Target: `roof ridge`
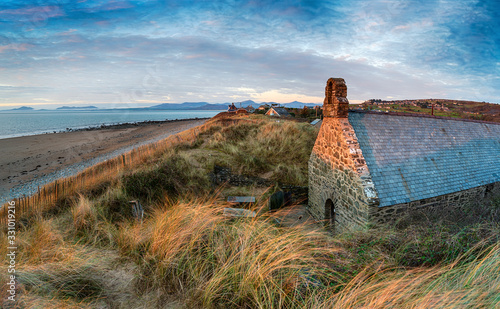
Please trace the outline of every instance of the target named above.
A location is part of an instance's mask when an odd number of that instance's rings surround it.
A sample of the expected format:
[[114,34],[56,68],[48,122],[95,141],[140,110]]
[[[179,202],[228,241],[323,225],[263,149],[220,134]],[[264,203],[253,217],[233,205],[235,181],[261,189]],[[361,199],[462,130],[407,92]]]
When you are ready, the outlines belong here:
[[406,113],[387,111],[374,111],[354,109],[349,109],[349,112],[360,113],[384,115],[394,116],[413,117],[428,118],[441,119],[468,122],[482,123],[489,124],[500,125],[500,123],[498,122],[488,121],[482,120],[470,119],[450,117],[430,115],[425,114],[411,113]]

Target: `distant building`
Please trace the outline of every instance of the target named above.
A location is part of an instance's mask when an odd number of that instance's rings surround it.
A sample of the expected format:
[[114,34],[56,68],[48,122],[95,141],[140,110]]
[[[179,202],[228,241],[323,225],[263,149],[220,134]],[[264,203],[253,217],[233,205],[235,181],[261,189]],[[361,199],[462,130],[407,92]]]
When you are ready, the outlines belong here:
[[252,105],[248,105],[245,109],[248,111],[246,112],[253,113],[255,111],[255,107],[254,109]]
[[264,105],[260,105],[258,108],[258,110],[266,110],[270,108],[271,107],[267,104],[262,104]]
[[322,121],[321,119],[316,119],[310,123],[312,125],[319,128],[321,127]]
[[287,117],[291,116],[287,110],[285,108],[281,107],[271,107],[266,113],[266,115],[280,117]]
[[232,104],[228,106],[228,112],[232,112],[233,113],[237,111],[237,109],[234,103],[232,103]]
[[240,108],[236,110],[236,114],[248,114],[248,111],[244,108]]
[[412,114],[393,114],[388,112],[348,111],[347,88],[342,78],[330,78],[327,82],[322,124],[309,160],[309,186],[308,209],[315,218],[324,221],[337,231],[373,224],[393,221],[406,212],[417,209],[428,209],[448,207],[460,207],[478,202],[485,202],[500,194],[500,124],[490,122]]

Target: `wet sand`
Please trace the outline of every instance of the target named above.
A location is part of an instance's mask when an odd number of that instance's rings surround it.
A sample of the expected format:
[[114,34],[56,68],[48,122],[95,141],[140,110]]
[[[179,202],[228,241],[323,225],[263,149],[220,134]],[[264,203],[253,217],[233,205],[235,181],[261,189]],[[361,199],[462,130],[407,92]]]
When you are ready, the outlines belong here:
[[184,120],[155,123],[124,124],[97,129],[37,135],[4,139],[0,139],[0,197],[6,197],[11,189],[33,181],[88,160],[124,149],[159,140],[168,136],[202,124],[207,120],[205,119],[197,119],[195,120]]

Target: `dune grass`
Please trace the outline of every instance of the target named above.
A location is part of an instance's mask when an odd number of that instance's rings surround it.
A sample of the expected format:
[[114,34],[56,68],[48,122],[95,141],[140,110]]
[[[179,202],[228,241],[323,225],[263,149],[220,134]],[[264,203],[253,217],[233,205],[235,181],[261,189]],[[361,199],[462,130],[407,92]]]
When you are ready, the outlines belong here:
[[[334,237],[320,227],[304,227],[284,228],[274,224],[274,214],[245,219],[228,219],[222,215],[223,204],[216,197],[201,199],[189,198],[157,204],[143,225],[131,220],[120,221],[113,235],[113,242],[104,246],[91,240],[95,232],[88,228],[106,220],[96,207],[98,203],[81,196],[63,218],[53,219],[34,218],[32,224],[20,231],[19,284],[23,302],[29,307],[38,304],[57,304],[63,307],[92,307],[106,301],[114,293],[105,288],[109,285],[101,265],[107,260],[99,249],[116,251],[125,261],[130,260],[138,266],[136,281],[133,285],[139,299],[142,295],[165,295],[148,304],[158,308],[164,297],[173,295],[183,299],[182,306],[188,308],[403,308],[495,307],[499,305],[500,279],[500,246],[494,245],[468,251],[451,262],[444,260],[434,266],[402,267],[391,254],[386,245],[393,244],[396,253],[402,247],[398,239],[404,232],[376,229],[363,230]],[[359,260],[360,253],[351,251],[362,249],[368,239],[372,253],[369,258]],[[67,225],[65,220],[73,220],[74,225]]]
[[[420,237],[420,231],[404,237],[409,230],[373,229],[363,230],[334,237],[320,228],[311,230],[301,226],[294,228],[281,228],[275,225],[272,216],[248,219],[229,220],[221,215],[221,207],[213,200],[190,200],[158,208],[143,226],[121,226],[119,246],[122,254],[132,257],[141,268],[141,287],[147,289],[162,289],[165,293],[184,295],[188,305],[207,308],[405,308],[494,307],[500,305],[500,275],[498,271],[500,264],[500,248],[497,241],[485,246],[481,241],[454,258],[442,258],[432,266],[406,267],[404,260],[404,241],[412,237]],[[367,239],[370,246],[371,255],[360,260],[360,256]],[[421,254],[425,257],[427,249],[422,247]],[[435,243],[447,241],[439,238]]]
[[256,176],[266,172],[272,172],[271,179],[285,183],[297,185],[307,185],[307,162],[317,134],[317,129],[307,123],[301,123],[279,120],[261,120],[261,123],[241,123],[218,130],[207,141],[207,148],[216,149],[230,155],[230,163],[237,172]]
[[[58,212],[71,206],[73,201],[78,194],[90,196],[100,196],[109,189],[124,185],[125,193],[132,198],[140,198],[152,203],[161,199],[166,194],[176,196],[189,191],[206,192],[210,190],[207,175],[215,164],[232,167],[235,172],[252,175],[271,174],[270,179],[289,184],[307,185],[307,161],[317,134],[317,129],[306,123],[302,123],[272,119],[257,115],[252,117],[214,118],[203,125],[177,134],[158,142],[142,146],[122,155],[86,169],[77,175],[59,180],[40,188],[38,193],[31,196],[16,199],[17,217],[24,216],[28,217],[45,212]],[[0,210],[0,224],[7,224],[5,207]],[[197,170],[190,165],[193,160],[202,162]],[[191,155],[185,151],[191,149],[199,149],[198,153]]]
[[319,285],[326,286],[342,284],[342,276],[332,270],[328,266],[338,249],[329,245],[329,236],[319,231],[306,231],[301,228],[282,229],[276,226],[271,217],[234,220],[230,220],[222,215],[222,208],[212,201],[192,200],[157,209],[148,221],[140,227],[122,226],[119,246],[123,254],[133,257],[142,269],[142,285],[151,288],[163,288],[166,293],[177,293],[190,296],[189,301],[199,306],[226,308],[234,307],[281,308],[285,305],[300,308],[302,303]]
[[321,300],[310,305],[315,308],[464,308],[497,308],[500,304],[500,276],[498,272],[500,268],[500,247],[496,245],[483,251],[480,257],[467,264],[460,264],[458,259],[455,263],[438,267],[426,268],[383,270],[373,273],[362,272],[356,277],[338,293],[333,295],[327,300]]

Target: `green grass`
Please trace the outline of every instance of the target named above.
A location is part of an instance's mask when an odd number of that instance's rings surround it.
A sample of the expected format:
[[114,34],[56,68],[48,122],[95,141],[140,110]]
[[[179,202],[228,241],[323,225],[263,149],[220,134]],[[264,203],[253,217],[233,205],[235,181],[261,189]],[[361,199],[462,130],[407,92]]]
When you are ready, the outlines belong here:
[[143,168],[135,172],[125,175],[122,180],[125,193],[131,197],[149,203],[160,200],[165,196],[176,196],[189,191],[194,192],[205,189],[209,187],[208,178],[208,174],[199,174],[189,163],[185,158],[175,153],[166,156],[151,166]]
[[268,172],[272,172],[271,179],[289,184],[302,185],[307,185],[307,162],[318,132],[316,128],[308,124],[288,121],[270,120],[264,119],[260,124],[252,123],[241,123],[222,129],[211,136],[207,142],[207,148],[217,150],[227,155],[229,163],[237,172],[256,176]]

